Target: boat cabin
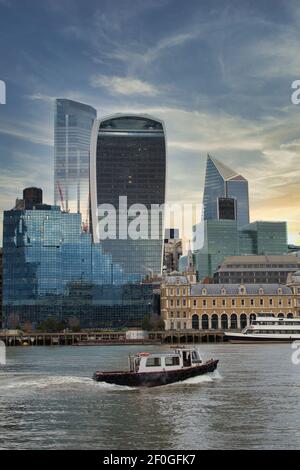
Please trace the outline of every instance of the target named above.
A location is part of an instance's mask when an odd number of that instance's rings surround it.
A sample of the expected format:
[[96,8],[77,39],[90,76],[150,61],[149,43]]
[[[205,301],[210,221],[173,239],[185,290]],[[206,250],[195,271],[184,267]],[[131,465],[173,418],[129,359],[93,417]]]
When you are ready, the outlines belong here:
[[129,356],[130,371],[138,373],[167,371],[195,367],[201,365],[203,362],[198,349],[194,348],[175,348],[173,351],[164,353],[157,353],[141,352],[133,356]]

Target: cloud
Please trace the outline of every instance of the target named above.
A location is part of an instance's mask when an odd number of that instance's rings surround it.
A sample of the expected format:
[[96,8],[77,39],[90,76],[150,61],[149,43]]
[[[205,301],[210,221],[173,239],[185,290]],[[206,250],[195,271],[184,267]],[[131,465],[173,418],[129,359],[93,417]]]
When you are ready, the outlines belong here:
[[155,96],[159,93],[158,89],[149,83],[136,78],[130,77],[107,76],[99,74],[92,77],[90,81],[91,85],[96,88],[99,87],[105,87],[110,94],[129,95]]
[[36,94],[26,95],[25,94],[25,98],[26,98],[33,101],[42,101],[47,103],[51,103],[51,104],[55,101],[56,97],[40,93],[34,93]]
[[5,123],[0,121],[0,134],[8,135],[15,138],[24,140],[34,144],[49,146],[53,146],[53,140],[52,129],[39,125],[28,123],[16,123],[14,124],[7,121]]

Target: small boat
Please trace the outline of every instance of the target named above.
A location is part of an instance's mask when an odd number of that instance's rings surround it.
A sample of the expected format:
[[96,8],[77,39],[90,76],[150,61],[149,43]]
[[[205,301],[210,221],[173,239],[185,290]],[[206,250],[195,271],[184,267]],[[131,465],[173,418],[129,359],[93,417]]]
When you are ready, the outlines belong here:
[[300,318],[289,318],[275,317],[268,315],[270,316],[261,316],[252,321],[250,326],[245,327],[240,333],[232,332],[229,331],[225,332],[225,337],[229,342],[234,343],[289,343],[300,340]]
[[169,384],[212,372],[216,369],[219,361],[211,359],[204,363],[197,348],[184,348],[176,347],[172,352],[160,353],[141,352],[134,355],[129,356],[129,371],[107,371],[102,372],[98,371],[94,373],[93,379],[98,382],[106,382],[106,383],[132,387],[151,387]]

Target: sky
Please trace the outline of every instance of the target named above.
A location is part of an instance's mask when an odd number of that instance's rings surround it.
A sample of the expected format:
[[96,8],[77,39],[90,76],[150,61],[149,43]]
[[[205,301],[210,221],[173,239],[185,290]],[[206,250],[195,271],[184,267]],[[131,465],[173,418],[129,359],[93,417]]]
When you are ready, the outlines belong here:
[[300,214],[299,193],[300,171],[300,107],[291,103],[291,83],[300,78],[300,2],[296,0],[210,0],[112,0],[0,0],[0,79],[7,83],[7,103],[0,106],[0,222],[2,226],[2,211],[13,207],[16,197],[21,197],[23,188],[32,185],[44,188],[44,202],[53,203],[53,126],[55,97],[70,98],[96,107],[99,117],[118,112],[149,113],[165,121],[168,144],[168,175],[167,200],[200,203],[202,199],[207,152],[249,179],[251,220],[286,220],[288,224],[289,242],[300,244]]

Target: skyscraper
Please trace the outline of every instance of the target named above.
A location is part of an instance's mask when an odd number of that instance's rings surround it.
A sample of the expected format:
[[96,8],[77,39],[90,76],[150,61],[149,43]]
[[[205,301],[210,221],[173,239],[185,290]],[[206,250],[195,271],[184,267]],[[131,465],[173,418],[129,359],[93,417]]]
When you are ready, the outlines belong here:
[[[163,256],[163,218],[159,217],[156,228],[150,218],[151,205],[161,206],[165,201],[166,171],[166,147],[164,127],[162,122],[148,115],[126,115],[118,114],[100,120],[96,120],[93,128],[90,155],[92,224],[93,228],[93,239],[96,243],[100,241],[105,252],[111,253],[113,262],[121,265],[129,280],[134,281],[149,275],[161,273]],[[132,217],[128,217],[125,222],[120,220],[122,216],[127,216],[127,210],[119,207],[120,197],[127,197],[127,208],[142,204],[146,210],[146,214],[142,214],[146,219],[147,233],[137,239],[132,239],[127,233]],[[100,240],[97,228],[99,221],[98,209],[101,204],[109,204],[116,208],[116,239],[109,238]],[[151,237],[151,230],[156,229],[157,237]]]
[[55,106],[55,126],[54,135],[55,151],[54,174],[54,201],[55,205],[59,204],[65,211],[81,213],[86,229],[88,229],[89,223],[89,200],[90,196],[89,189],[89,161],[90,139],[93,122],[97,114],[96,110],[90,106],[74,101],[66,99],[57,99]]
[[239,228],[249,223],[249,207],[248,182],[245,178],[216,159],[208,155],[207,160],[204,194],[203,198],[204,214],[204,220],[209,220],[236,219]]

